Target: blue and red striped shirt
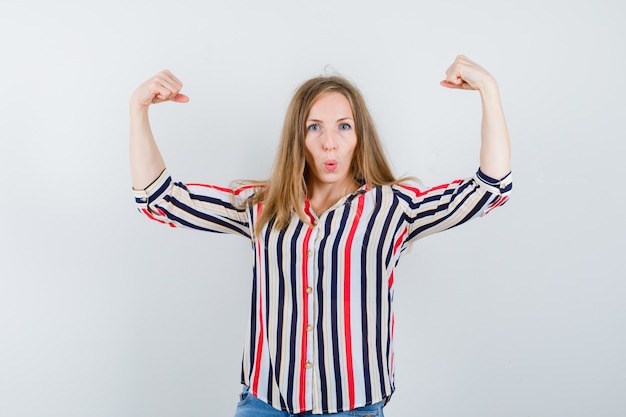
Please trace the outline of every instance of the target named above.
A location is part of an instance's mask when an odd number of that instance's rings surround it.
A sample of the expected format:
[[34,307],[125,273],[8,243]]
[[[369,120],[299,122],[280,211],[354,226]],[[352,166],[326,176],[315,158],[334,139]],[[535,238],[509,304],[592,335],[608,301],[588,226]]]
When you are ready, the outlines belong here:
[[254,186],[231,189],[201,184],[186,184],[173,181],[166,170],[146,190],[134,191],[139,210],[153,220],[175,227],[184,227],[213,232],[238,234],[251,240],[254,250],[252,293],[248,336],[244,348],[241,380],[255,396],[276,408],[294,414],[311,411],[315,414],[342,412],[385,400],[394,392],[393,309],[394,270],[402,253],[417,239],[458,225],[487,213],[506,202],[512,189],[511,173],[500,180],[490,178],[479,171],[472,177],[425,189],[413,184],[370,187],[365,186],[340,200],[325,212],[315,214],[307,201],[303,202],[308,224],[295,215],[284,230],[276,230],[269,222],[258,237],[253,233],[262,205],[246,205],[246,200],[256,191]]

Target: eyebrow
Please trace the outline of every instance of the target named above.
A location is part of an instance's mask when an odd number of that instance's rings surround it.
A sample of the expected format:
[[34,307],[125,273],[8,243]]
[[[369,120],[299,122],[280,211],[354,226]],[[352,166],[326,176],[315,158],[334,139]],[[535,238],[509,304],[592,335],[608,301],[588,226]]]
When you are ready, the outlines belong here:
[[[342,117],[344,118],[337,119],[337,122],[347,121],[347,120],[355,122],[353,121],[355,120],[351,117]],[[307,118],[307,122],[323,122],[322,120],[309,118],[308,120]]]

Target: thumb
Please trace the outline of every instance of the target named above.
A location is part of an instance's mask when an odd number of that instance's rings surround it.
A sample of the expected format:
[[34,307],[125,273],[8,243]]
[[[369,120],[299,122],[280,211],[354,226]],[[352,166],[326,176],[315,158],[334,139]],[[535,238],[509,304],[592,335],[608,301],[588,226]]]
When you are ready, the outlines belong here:
[[189,97],[183,94],[178,93],[177,95],[172,98],[172,101],[180,103],[185,103],[189,102]]
[[440,80],[440,85],[447,88],[453,88],[458,89],[463,88],[462,84],[457,82],[453,82],[446,80],[442,80],[441,82]]

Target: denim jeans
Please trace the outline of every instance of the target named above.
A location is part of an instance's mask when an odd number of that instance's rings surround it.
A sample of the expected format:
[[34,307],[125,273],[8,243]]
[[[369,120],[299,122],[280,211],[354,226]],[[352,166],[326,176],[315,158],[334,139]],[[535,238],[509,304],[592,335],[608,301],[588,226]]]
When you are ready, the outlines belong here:
[[[294,417],[315,416],[310,412],[295,414],[291,414],[285,411],[281,411],[274,408],[265,402],[254,397],[247,386],[244,386],[241,396],[240,401],[237,406],[235,417]],[[335,417],[384,417],[383,412],[383,402],[374,404],[358,408],[353,410],[330,414],[323,414]]]

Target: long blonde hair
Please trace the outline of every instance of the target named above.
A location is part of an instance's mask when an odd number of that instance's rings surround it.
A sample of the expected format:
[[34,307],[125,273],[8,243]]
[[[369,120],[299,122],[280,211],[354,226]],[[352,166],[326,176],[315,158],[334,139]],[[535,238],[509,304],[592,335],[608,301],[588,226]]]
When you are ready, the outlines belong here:
[[379,138],[374,122],[359,90],[346,79],[338,76],[320,76],[308,80],[297,89],[291,101],[286,114],[272,174],[268,181],[257,183],[259,187],[254,195],[247,203],[251,204],[262,203],[262,209],[255,227],[255,236],[259,236],[262,229],[268,222],[273,221],[273,227],[281,229],[287,226],[294,213],[306,223],[310,222],[303,209],[303,202],[306,196],[306,154],[305,147],[306,121],[311,108],[318,97],[327,92],[338,92],[346,97],[352,108],[357,138],[357,143],[351,166],[351,175],[359,184],[367,184],[369,188],[381,185],[389,185],[399,182],[392,173]]

